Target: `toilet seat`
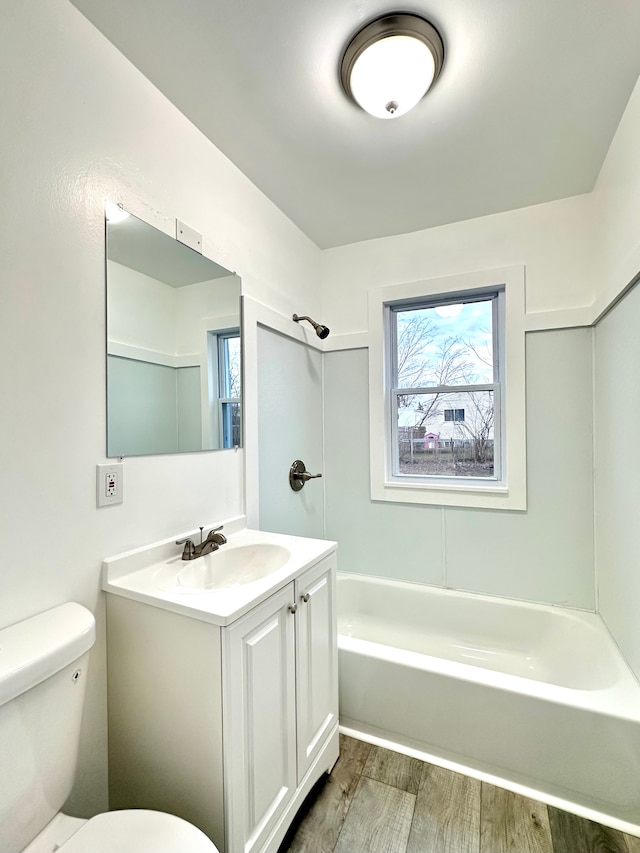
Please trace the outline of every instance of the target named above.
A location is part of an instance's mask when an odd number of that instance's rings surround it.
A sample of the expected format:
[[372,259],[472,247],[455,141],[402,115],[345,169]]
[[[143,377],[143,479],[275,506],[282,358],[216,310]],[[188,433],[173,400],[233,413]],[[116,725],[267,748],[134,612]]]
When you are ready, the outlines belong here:
[[89,820],[65,843],[59,849],[60,853],[134,853],[206,853],[219,853],[207,836],[194,826],[181,818],[161,812],[146,810],[122,810],[99,814]]

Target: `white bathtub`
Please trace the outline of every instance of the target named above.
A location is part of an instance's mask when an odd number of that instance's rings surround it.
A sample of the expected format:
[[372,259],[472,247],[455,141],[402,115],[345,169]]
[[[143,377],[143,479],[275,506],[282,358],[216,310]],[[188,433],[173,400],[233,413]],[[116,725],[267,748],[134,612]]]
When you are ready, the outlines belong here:
[[378,739],[428,760],[498,784],[633,834],[640,835],[640,689],[599,616],[595,614],[445,590],[420,585],[342,574],[338,582],[340,681],[340,715],[342,728],[369,739]]

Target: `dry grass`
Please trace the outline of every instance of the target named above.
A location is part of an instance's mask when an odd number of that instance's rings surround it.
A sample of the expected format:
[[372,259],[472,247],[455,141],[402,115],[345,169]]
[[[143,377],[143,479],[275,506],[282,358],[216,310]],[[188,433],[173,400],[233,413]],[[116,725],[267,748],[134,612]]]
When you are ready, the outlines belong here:
[[465,458],[454,458],[449,454],[439,454],[437,455],[414,455],[413,462],[405,457],[400,460],[400,473],[416,475],[478,477],[492,478],[494,472],[492,459],[482,463]]

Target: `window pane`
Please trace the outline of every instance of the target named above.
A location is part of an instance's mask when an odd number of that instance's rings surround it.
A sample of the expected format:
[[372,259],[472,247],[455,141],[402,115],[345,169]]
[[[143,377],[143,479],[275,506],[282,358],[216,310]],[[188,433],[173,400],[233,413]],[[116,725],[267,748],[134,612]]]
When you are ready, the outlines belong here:
[[465,421],[465,409],[448,409],[444,408],[444,421]]
[[221,404],[222,424],[222,446],[225,448],[240,447],[241,431],[240,404],[237,402],[224,402]]
[[461,477],[494,477],[494,391],[471,391],[408,395],[398,395],[398,419],[397,423],[398,457],[398,473],[403,475]]
[[220,397],[240,397],[240,355],[241,349],[240,338],[237,334],[236,336],[225,336],[220,338]]
[[397,334],[397,388],[422,387],[432,387],[448,385],[490,384],[494,382],[493,352],[492,307],[493,299],[480,301],[442,305],[426,308],[396,310]]

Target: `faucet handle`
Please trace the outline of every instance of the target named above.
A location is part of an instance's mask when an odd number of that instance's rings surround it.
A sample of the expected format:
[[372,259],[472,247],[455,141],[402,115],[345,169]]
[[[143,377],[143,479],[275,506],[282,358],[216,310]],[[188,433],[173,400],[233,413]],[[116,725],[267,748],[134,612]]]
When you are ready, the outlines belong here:
[[184,544],[184,547],[182,557],[183,560],[189,560],[194,558],[196,547],[193,542],[190,538],[184,538],[186,539],[177,540],[175,544],[180,545]]
[[305,483],[311,479],[321,478],[323,474],[310,474],[306,469],[305,463],[301,460],[295,460],[292,464],[289,473],[289,482],[291,487],[295,492],[299,491],[304,487]]
[[207,537],[207,541],[212,541],[219,545],[226,544],[227,540],[225,536],[221,533],[218,532],[223,529],[223,525],[219,526],[211,529],[208,533]]

